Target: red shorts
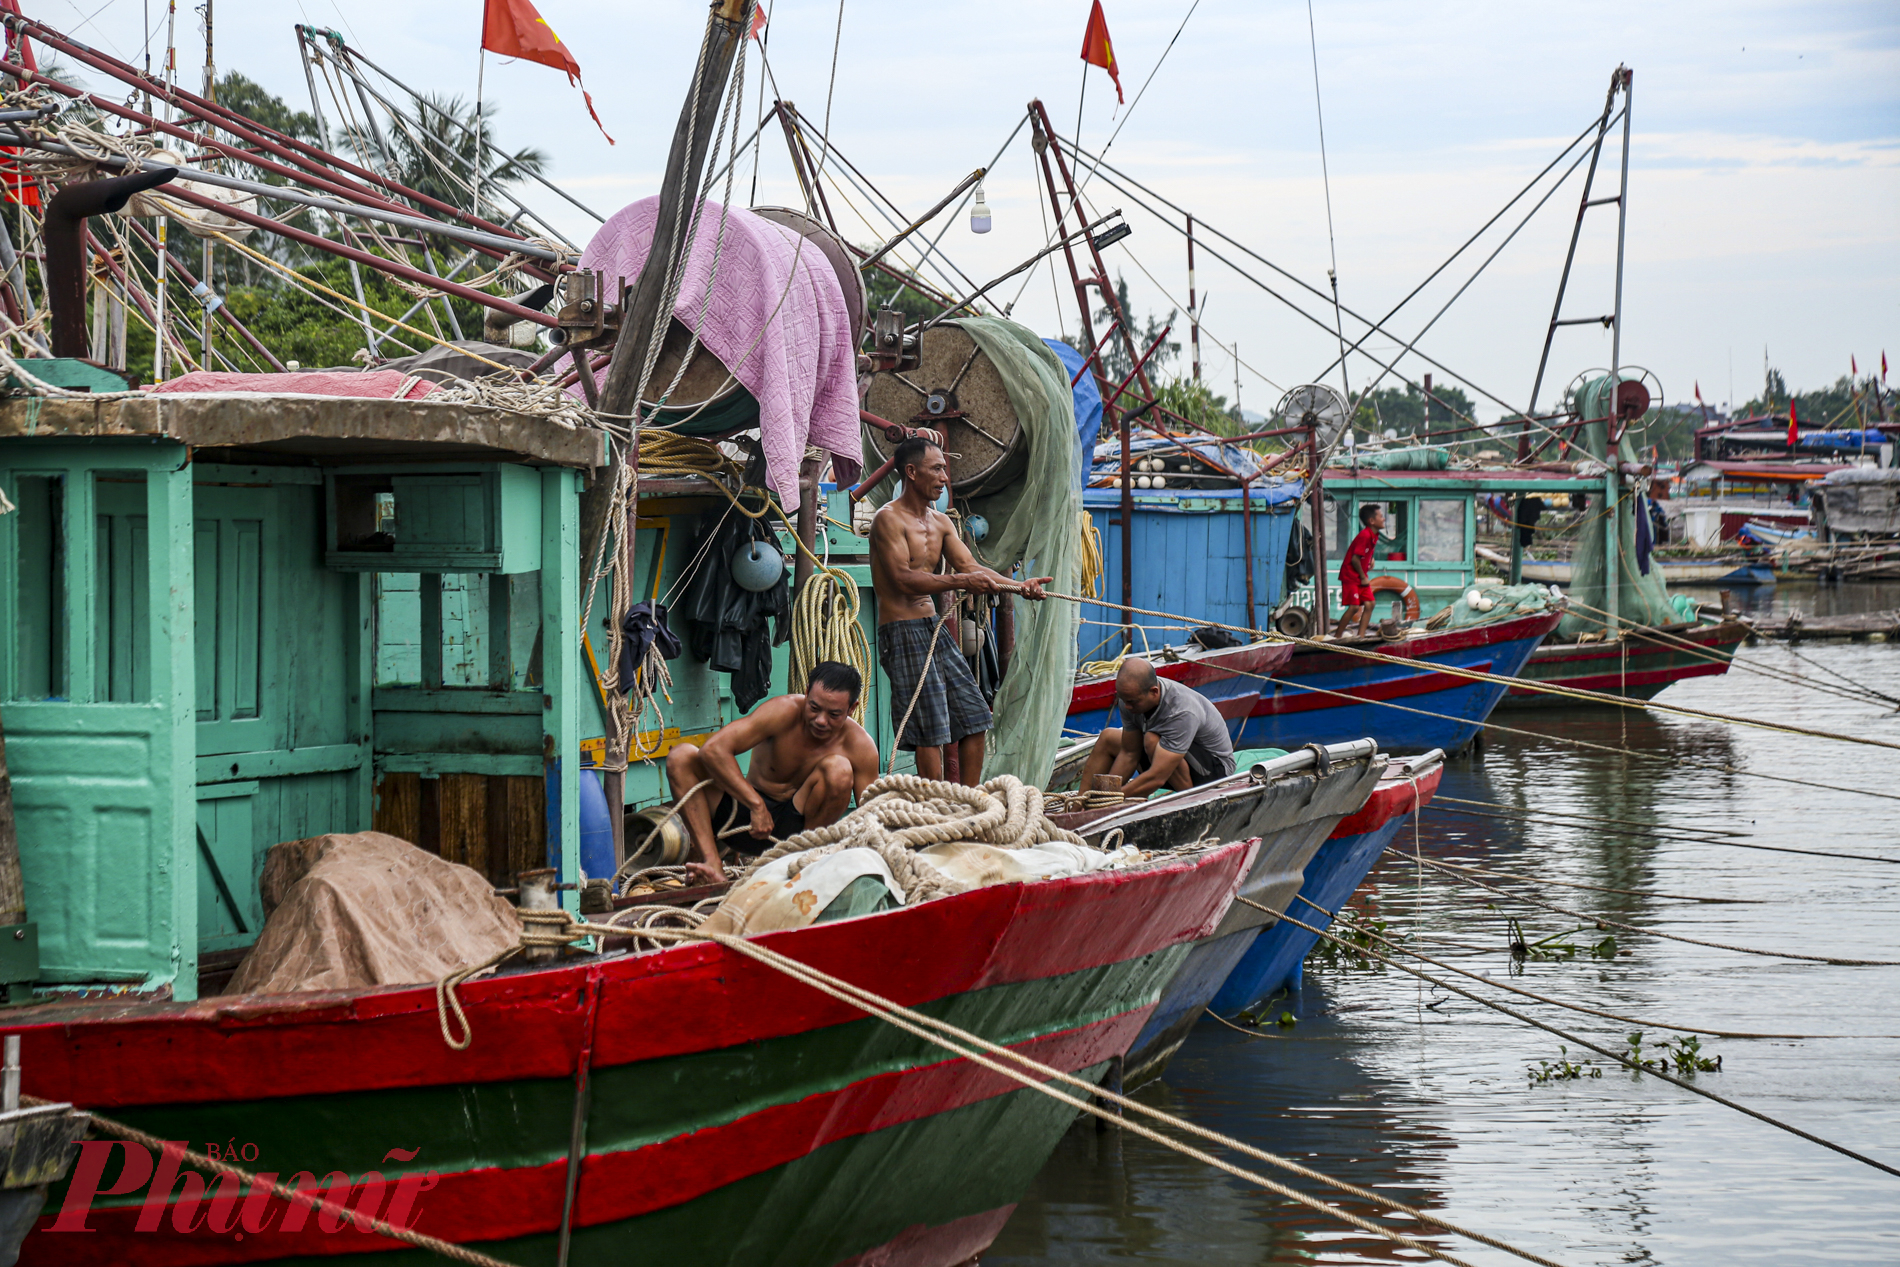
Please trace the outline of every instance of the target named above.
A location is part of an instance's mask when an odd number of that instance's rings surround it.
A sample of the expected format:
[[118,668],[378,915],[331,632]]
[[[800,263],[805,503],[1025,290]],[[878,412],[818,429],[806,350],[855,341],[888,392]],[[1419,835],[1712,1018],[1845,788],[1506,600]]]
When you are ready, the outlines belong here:
[[1341,587],[1341,604],[1346,607],[1357,607],[1373,602],[1375,597],[1375,592],[1355,579],[1348,580],[1342,578]]

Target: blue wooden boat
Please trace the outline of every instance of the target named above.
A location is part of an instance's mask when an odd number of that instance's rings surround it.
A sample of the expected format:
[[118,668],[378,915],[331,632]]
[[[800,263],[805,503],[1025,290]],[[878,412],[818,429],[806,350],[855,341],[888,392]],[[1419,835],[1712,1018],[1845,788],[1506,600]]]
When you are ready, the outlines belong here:
[[[1456,751],[1472,739],[1509,688],[1505,680],[1518,674],[1542,640],[1557,627],[1562,608],[1554,606],[1547,610],[1488,623],[1441,631],[1417,630],[1393,641],[1359,640],[1346,644],[1408,661],[1404,665],[1363,657],[1343,648],[1301,646],[1256,705],[1237,741],[1238,746],[1294,748],[1307,743],[1335,743],[1361,735],[1373,735],[1387,752]],[[1487,679],[1473,679],[1434,671],[1434,665],[1467,669],[1494,675]]]
[[[1386,848],[1415,813],[1433,798],[1443,773],[1442,753],[1430,752],[1413,758],[1392,761],[1365,806],[1339,824],[1306,865],[1302,887],[1287,913],[1323,931],[1358,888]],[[1247,945],[1207,1005],[1218,1014],[1232,1015],[1283,989],[1299,989],[1304,959],[1319,941],[1318,934],[1284,921],[1262,929]],[[1190,952],[1189,966],[1200,948]]]
[[1325,747],[1323,757],[1311,747],[1253,764],[1216,783],[1120,807],[1054,816],[1056,822],[1080,832],[1094,844],[1118,830],[1123,841],[1139,848],[1162,847],[1201,837],[1219,842],[1253,838],[1258,850],[1237,892],[1258,907],[1235,901],[1211,934],[1194,943],[1123,1059],[1122,1086],[1138,1085],[1157,1077],[1261,928],[1284,910],[1302,884],[1311,858],[1341,822],[1360,813],[1388,767],[1372,740]]

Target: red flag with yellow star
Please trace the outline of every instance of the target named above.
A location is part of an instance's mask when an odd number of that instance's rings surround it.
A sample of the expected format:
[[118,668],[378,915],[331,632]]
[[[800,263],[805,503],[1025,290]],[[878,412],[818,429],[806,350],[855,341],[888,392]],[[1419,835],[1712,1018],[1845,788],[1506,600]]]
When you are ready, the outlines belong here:
[[[481,47],[507,57],[521,58],[564,71],[573,86],[581,86],[580,67],[563,43],[529,0],[486,0]],[[601,124],[589,95],[583,87],[583,96],[591,117],[611,144],[615,143]]]
[[1100,0],[1094,0],[1085,35],[1081,58],[1087,63],[1107,70],[1116,88],[1119,105],[1124,100],[1118,69]]

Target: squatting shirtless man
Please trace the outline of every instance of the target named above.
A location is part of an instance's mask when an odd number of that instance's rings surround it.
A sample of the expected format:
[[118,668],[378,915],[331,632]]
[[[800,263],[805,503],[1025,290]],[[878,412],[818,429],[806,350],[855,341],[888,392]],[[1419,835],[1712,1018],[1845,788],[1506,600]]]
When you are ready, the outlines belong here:
[[[972,787],[981,782],[986,734],[994,721],[959,646],[957,622],[939,614],[932,596],[960,590],[979,594],[1014,593],[1041,601],[1046,577],[1017,582],[978,563],[947,517],[933,508],[949,481],[948,463],[940,446],[923,439],[910,439],[899,444],[893,457],[902,478],[902,493],[878,511],[871,526],[871,570],[878,607],[878,647],[880,662],[890,680],[893,729],[903,727],[897,746],[914,752],[918,774],[931,779],[944,778],[944,745],[957,743],[960,781]],[[947,560],[950,571],[939,572]]]
[[[805,829],[833,824],[878,776],[878,754],[874,740],[850,715],[863,688],[859,672],[847,665],[825,660],[812,667],[805,693],[776,697],[710,735],[703,747],[680,743],[668,753],[666,769],[676,805],[701,781],[712,781],[679,810],[700,856],[698,862],[688,864],[688,873],[701,882],[724,881],[717,836],[745,812],[750,830],[727,838],[737,851],[754,854]],[[748,774],[740,772],[738,756],[752,752]]]

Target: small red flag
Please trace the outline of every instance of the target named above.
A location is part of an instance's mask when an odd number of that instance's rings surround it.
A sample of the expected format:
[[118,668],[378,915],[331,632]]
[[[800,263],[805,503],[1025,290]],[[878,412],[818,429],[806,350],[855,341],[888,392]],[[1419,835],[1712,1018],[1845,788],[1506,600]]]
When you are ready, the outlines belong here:
[[1798,444],[1799,437],[1795,406],[1795,402],[1791,399],[1789,407],[1788,421],[1787,444],[1792,448]]
[[1858,377],[1857,359],[1850,353],[1850,373],[1851,377]]
[[764,5],[760,4],[754,10],[750,26],[749,37],[755,41],[760,39],[767,24],[767,15]]
[[[521,58],[564,71],[573,86],[581,86],[580,67],[563,43],[529,0],[486,0],[481,47],[507,57]],[[589,95],[583,87],[583,96],[590,114],[611,145],[615,143],[601,124]]]
[[1080,59],[1087,63],[1107,70],[1116,88],[1119,105],[1124,100],[1118,69],[1100,0],[1095,0],[1087,25]]
[[1887,377],[1888,370],[1886,354],[1883,349],[1881,356],[1881,379],[1884,385]]
[[1699,387],[1699,379],[1695,384],[1694,393],[1696,401],[1700,404],[1703,403]]

